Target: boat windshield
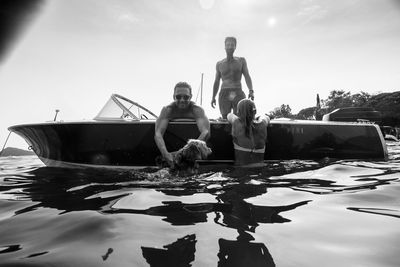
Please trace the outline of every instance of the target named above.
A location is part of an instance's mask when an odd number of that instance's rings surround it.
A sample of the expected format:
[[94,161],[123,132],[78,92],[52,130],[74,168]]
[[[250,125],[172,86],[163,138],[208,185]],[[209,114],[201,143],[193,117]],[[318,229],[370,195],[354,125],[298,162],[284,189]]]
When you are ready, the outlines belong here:
[[152,120],[158,118],[155,114],[146,108],[137,103],[132,101],[129,99],[117,94],[113,94],[101,110],[93,120]]

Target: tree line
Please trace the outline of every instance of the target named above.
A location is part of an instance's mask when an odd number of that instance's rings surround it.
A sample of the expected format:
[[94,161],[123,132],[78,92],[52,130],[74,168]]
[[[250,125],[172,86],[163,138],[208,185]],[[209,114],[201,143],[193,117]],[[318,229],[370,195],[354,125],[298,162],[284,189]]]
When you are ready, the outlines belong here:
[[360,93],[352,94],[348,91],[340,90],[333,90],[326,99],[320,100],[318,94],[316,100],[316,106],[305,108],[301,110],[296,114],[292,114],[290,106],[286,104],[283,104],[272,111],[268,114],[271,118],[277,118],[282,117],[295,119],[310,120],[316,119],[316,113],[321,115],[329,113],[339,108],[350,107],[367,107],[375,109],[377,111],[381,112],[382,116],[382,125],[395,126],[400,126],[400,90],[392,93],[381,93],[373,95],[362,91]]

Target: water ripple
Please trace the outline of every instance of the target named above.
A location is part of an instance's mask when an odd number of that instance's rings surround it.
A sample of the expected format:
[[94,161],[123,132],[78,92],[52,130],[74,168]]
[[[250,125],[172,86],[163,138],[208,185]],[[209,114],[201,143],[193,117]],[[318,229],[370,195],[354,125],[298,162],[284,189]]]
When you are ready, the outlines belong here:
[[356,161],[325,159],[318,161],[289,160],[285,161],[270,161],[265,166],[256,168],[236,168],[232,166],[202,166],[199,174],[184,177],[171,175],[168,171],[153,168],[124,171],[87,169],[79,170],[45,167],[33,157],[0,158],[0,248],[0,266],[44,266],[48,265],[61,266],[98,266],[106,263],[110,266],[145,266],[151,263],[160,263],[160,259],[173,259],[179,252],[186,253],[184,261],[195,266],[216,266],[218,260],[223,263],[225,255],[240,254],[248,266],[252,266],[252,258],[263,259],[261,262],[279,266],[321,266],[309,262],[310,256],[319,263],[333,262],[327,266],[354,266],[400,266],[397,261],[399,228],[400,160],[394,153],[400,152],[398,146],[390,145],[390,161]]

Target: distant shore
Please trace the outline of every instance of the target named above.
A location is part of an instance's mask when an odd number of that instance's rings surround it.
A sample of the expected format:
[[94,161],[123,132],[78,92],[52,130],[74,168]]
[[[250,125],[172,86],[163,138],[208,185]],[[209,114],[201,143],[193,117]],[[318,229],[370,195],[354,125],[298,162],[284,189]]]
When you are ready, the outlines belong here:
[[27,156],[34,155],[36,154],[32,151],[25,150],[17,148],[11,147],[6,147],[1,153],[0,157],[17,156]]

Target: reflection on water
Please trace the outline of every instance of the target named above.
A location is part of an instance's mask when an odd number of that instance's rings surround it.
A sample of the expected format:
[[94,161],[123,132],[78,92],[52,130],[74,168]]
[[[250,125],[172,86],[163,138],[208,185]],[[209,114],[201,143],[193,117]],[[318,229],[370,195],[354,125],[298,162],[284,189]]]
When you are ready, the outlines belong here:
[[174,177],[154,169],[132,171],[76,170],[45,167],[33,157],[0,158],[0,266],[195,266],[400,266],[398,252],[400,232],[399,217],[400,169],[399,146],[395,143],[388,143],[391,159],[387,162],[365,161],[333,161],[327,158],[319,162],[307,161],[274,161],[263,167],[249,169],[220,166],[204,167],[199,175],[188,177]]
[[163,246],[163,249],[148,247],[141,247],[143,256],[150,265],[151,266],[191,266],[191,262],[194,261],[195,255],[195,250],[196,238],[195,234],[191,234],[179,239],[173,243]]
[[236,240],[232,240],[220,239],[218,241],[220,249],[218,255],[219,261],[217,266],[266,266],[276,266],[265,244],[261,243],[255,243],[250,241],[254,240],[253,236],[246,232],[242,230],[238,230],[238,234]]

